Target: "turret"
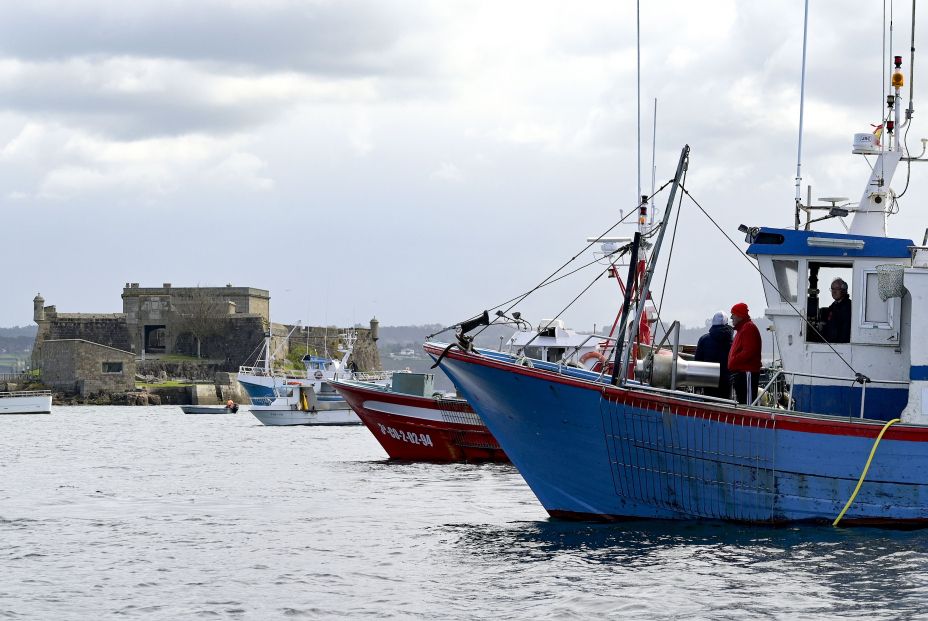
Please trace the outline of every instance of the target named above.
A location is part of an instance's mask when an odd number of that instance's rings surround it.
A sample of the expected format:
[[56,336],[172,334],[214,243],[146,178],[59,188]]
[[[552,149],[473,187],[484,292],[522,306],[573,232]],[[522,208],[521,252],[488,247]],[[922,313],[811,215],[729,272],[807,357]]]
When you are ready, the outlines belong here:
[[33,301],[34,307],[34,321],[37,323],[41,322],[45,320],[44,299],[38,292]]
[[379,338],[379,322],[375,317],[370,320],[369,326],[370,324],[370,334],[371,338],[375,343]]

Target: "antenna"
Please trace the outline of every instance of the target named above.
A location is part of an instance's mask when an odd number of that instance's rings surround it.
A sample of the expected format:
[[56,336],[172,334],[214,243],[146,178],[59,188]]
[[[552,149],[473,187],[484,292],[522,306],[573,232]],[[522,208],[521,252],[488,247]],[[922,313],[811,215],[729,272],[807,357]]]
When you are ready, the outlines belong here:
[[797,158],[796,176],[795,215],[795,229],[798,230],[800,225],[800,210],[802,206],[801,191],[802,178],[801,173],[802,142],[803,134],[804,104],[805,81],[806,69],[807,36],[808,28],[808,11],[809,1],[805,0],[803,38],[800,101],[799,132]]
[[[650,196],[653,197],[655,192],[655,188],[656,166],[655,162],[656,152],[656,137],[657,115],[657,98],[654,98],[653,126],[652,137],[652,164],[651,187]],[[653,226],[655,217],[656,207],[656,203],[654,203],[652,198],[651,212],[649,225]]]
[[641,80],[640,59],[641,55],[640,50],[640,0],[636,0],[636,35],[637,65],[637,168],[637,191],[636,200],[640,201],[641,193]]
[[909,104],[906,110],[906,124],[910,121],[914,113],[913,94],[914,84],[914,65],[915,43],[915,0],[913,0],[912,5],[911,37],[910,54],[909,79]]

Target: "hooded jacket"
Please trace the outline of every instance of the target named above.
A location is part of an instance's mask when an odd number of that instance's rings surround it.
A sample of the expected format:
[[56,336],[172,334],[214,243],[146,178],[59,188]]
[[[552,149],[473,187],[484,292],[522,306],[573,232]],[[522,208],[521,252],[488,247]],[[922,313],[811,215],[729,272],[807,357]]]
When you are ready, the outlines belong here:
[[708,333],[699,338],[696,349],[694,359],[700,361],[718,363],[720,367],[719,387],[724,387],[729,385],[728,359],[730,350],[732,346],[733,330],[728,324],[711,326]]

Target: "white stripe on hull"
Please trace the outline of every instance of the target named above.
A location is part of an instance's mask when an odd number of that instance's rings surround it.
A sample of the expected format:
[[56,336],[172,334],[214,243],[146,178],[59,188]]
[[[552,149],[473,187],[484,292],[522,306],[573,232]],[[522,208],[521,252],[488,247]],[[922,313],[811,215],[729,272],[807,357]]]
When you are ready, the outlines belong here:
[[[449,422],[443,414],[442,410],[437,409],[403,405],[375,400],[367,400],[362,403],[365,409],[377,412],[423,420],[438,422]],[[477,418],[477,415],[469,412],[465,413],[453,412],[454,419],[453,422],[458,425],[469,425],[475,427],[484,428],[484,424],[474,424],[466,422],[464,418]]]

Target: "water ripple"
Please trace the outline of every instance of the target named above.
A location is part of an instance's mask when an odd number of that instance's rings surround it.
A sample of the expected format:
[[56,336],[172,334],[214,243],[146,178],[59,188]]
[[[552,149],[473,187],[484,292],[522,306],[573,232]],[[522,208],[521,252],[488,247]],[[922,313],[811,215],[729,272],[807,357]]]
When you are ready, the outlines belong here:
[[928,616],[928,533],[826,528],[751,528],[727,525],[640,522],[612,525],[549,521],[515,469],[507,465],[391,463],[365,428],[268,428],[255,424],[250,416],[190,417],[168,406],[147,408],[59,408],[52,417],[0,417],[0,453],[3,457],[0,490],[0,619],[336,618],[543,619],[631,618],[666,619],[916,618]]

